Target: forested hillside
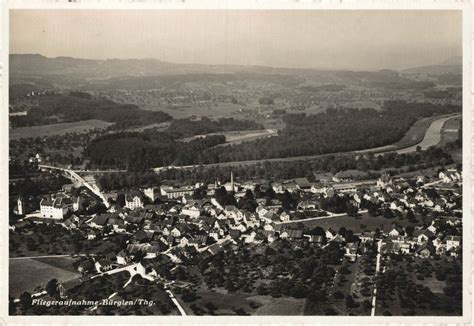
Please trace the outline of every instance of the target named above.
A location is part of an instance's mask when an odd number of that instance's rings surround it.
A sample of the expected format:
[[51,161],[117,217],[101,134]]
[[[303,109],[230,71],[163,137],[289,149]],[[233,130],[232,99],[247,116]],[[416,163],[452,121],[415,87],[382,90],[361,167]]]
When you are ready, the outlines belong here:
[[328,110],[315,115],[295,114],[288,114],[283,117],[286,126],[277,136],[229,146],[215,146],[225,142],[225,136],[211,136],[195,139],[186,143],[177,140],[182,137],[227,130],[234,130],[258,127],[254,123],[247,121],[240,121],[232,119],[222,119],[215,122],[205,118],[199,121],[183,120],[174,120],[168,130],[161,132],[150,130],[143,133],[127,133],[108,135],[97,139],[88,147],[86,154],[94,165],[112,167],[126,167],[132,171],[142,171],[150,168],[171,165],[187,165],[301,156],[343,152],[376,147],[394,143],[402,137],[418,118],[439,114],[460,112],[461,108],[456,106],[439,106],[414,103],[390,102],[385,104],[384,110],[362,109],[363,110],[347,109]]
[[53,95],[49,95],[38,97],[38,101],[36,106],[31,108],[26,116],[9,117],[13,128],[18,127],[42,125],[63,122],[72,122],[92,119],[96,119],[115,123],[115,128],[122,128],[139,125],[155,123],[167,121],[171,119],[169,115],[163,112],[157,111],[149,111],[141,110],[138,106],[129,104],[119,104],[109,100],[100,98],[94,98],[87,93],[77,92],[72,92],[65,94]]
[[352,109],[333,109],[315,115],[295,114],[284,115],[283,119],[286,125],[284,129],[280,131],[278,136],[235,145],[215,148],[210,150],[206,153],[207,163],[289,157],[342,152],[371,148],[391,144],[400,139],[419,118],[431,116],[435,114],[444,114],[462,111],[460,106],[397,102],[393,101],[385,104],[382,111],[371,109],[356,110]]

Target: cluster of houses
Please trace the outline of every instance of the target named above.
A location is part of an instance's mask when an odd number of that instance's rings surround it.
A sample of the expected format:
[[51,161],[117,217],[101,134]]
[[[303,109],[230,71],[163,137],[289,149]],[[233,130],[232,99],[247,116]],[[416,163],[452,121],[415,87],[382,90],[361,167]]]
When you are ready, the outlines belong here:
[[[400,226],[395,224],[388,234],[388,237],[383,242],[382,249],[382,253],[391,254],[410,254],[424,258],[428,258],[437,255],[444,255],[457,256],[461,247],[461,236],[457,235],[461,233],[461,221],[456,219],[446,220],[446,223],[453,227],[451,233],[439,230],[434,222],[429,226],[425,228],[415,228],[412,234],[407,234],[406,230]],[[361,235],[361,241],[367,240],[367,235]]]
[[[54,197],[43,198],[40,203],[40,216],[35,222],[42,219],[51,220],[69,230],[81,232],[87,240],[100,239],[104,241],[113,235],[120,234],[126,236],[126,243],[123,247],[82,263],[77,268],[82,273],[104,273],[133,263],[137,273],[150,278],[158,277],[160,267],[191,260],[199,262],[218,254],[228,245],[254,245],[273,242],[280,239],[296,242],[306,241],[318,246],[324,246],[331,242],[339,242],[349,260],[355,260],[363,251],[362,244],[368,241],[382,241],[382,252],[388,254],[408,254],[427,258],[436,255],[458,255],[461,247],[461,219],[445,215],[428,226],[420,226],[408,231],[395,223],[388,233],[363,232],[348,240],[330,229],[318,234],[311,233],[299,223],[292,223],[301,211],[315,214],[321,211],[318,200],[328,196],[328,186],[315,192],[315,185],[302,178],[269,185],[275,193],[300,191],[303,195],[295,211],[283,210],[281,201],[257,198],[255,211],[241,209],[234,205],[221,205],[213,195],[218,187],[222,186],[236,197],[237,201],[242,200],[248,188],[255,191],[255,184],[236,184],[231,177],[231,183],[207,185],[208,193],[204,199],[192,199],[190,193],[203,184],[186,187],[163,187],[159,190],[151,188],[125,193],[125,206],[112,205],[108,211],[90,216],[79,216],[80,198],[61,194]],[[420,208],[447,213],[459,207],[461,194],[453,191],[435,193],[420,176],[415,183],[384,176],[372,183],[360,182],[344,186],[339,183],[330,186],[336,195],[350,197],[351,202],[360,207],[364,200],[381,208],[405,213]],[[461,176],[457,171],[451,171],[439,176],[437,182],[446,184],[445,178],[450,178],[450,183],[461,183]],[[439,227],[446,222],[450,227]]]

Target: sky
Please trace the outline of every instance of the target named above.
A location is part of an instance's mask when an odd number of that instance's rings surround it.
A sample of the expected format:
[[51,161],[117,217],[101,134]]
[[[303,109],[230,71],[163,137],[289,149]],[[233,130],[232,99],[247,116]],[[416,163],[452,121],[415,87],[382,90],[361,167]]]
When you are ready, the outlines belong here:
[[364,70],[399,69],[440,63],[452,57],[462,55],[462,14],[458,11],[400,11],[384,11],[362,10],[352,11],[304,10],[256,10],[151,10],[147,11],[103,10],[44,10],[11,10],[10,15],[10,53],[37,53],[49,57],[66,56],[79,58],[106,59],[154,58],[175,63],[254,65],[281,67]]

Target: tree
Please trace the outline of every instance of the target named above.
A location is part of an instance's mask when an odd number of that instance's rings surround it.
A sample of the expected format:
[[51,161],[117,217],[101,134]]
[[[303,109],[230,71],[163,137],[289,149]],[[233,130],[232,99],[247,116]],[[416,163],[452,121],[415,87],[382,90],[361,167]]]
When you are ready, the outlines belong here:
[[32,298],[30,293],[26,291],[22,293],[19,298],[21,304],[24,309],[28,309],[31,307],[32,303]]
[[347,203],[346,208],[346,212],[348,216],[353,216],[353,217],[357,216],[358,212],[358,208],[354,205],[351,203]]
[[58,290],[58,284],[57,279],[51,279],[47,284],[45,289],[49,296],[50,295],[52,297],[56,295]]

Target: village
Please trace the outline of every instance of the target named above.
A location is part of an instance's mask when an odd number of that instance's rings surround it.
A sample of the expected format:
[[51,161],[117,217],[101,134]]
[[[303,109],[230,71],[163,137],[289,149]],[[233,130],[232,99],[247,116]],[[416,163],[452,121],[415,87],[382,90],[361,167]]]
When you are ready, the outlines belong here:
[[[315,182],[310,182],[305,178],[270,182],[260,181],[235,181],[232,172],[227,183],[216,180],[213,184],[164,185],[120,192],[102,193],[109,203],[91,215],[87,208],[101,203],[101,199],[86,188],[76,184],[64,185],[62,191],[44,196],[40,201],[39,210],[25,213],[24,198],[18,197],[15,213],[20,219],[10,226],[10,237],[24,233],[37,232],[37,228],[61,228],[67,234],[74,235],[74,241],[99,244],[104,249],[87,252],[87,245],[75,245],[71,252],[53,252],[43,251],[44,255],[64,254],[78,259],[74,265],[81,277],[63,281],[57,280],[56,292],[64,299],[78,296],[83,285],[98,277],[109,277],[124,272],[128,275],[124,288],[139,276],[144,280],[162,285],[175,305],[179,314],[200,314],[200,308],[195,305],[190,309],[185,298],[201,284],[176,282],[176,272],[192,275],[193,266],[212,265],[214,257],[225,254],[227,250],[240,251],[244,248],[255,252],[288,244],[292,250],[311,247],[317,250],[335,250],[338,261],[333,264],[353,264],[364,260],[365,255],[374,255],[369,261],[371,272],[363,272],[344,295],[348,301],[364,304],[365,313],[373,315],[382,313],[377,305],[377,276],[389,270],[394,256],[411,257],[424,260],[457,259],[461,258],[462,210],[462,172],[452,167],[430,176],[419,175],[409,178],[384,175],[374,180],[353,180],[342,175],[329,177],[323,176]],[[361,285],[360,279],[364,279],[365,296],[358,300],[353,288]],[[47,291],[40,285],[32,297],[43,297]],[[42,243],[30,243],[30,250],[38,250]],[[326,310],[326,314],[338,313],[332,308]],[[339,270],[335,271],[333,287]],[[171,291],[182,294],[175,297]],[[107,242],[114,245],[103,247]]]

